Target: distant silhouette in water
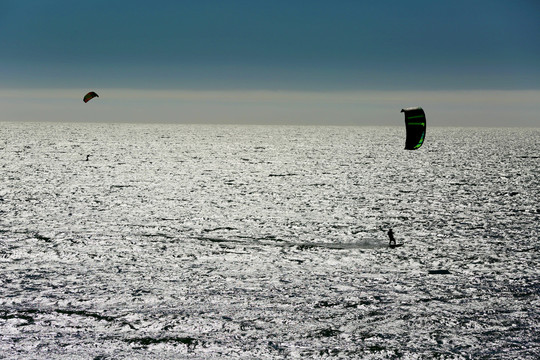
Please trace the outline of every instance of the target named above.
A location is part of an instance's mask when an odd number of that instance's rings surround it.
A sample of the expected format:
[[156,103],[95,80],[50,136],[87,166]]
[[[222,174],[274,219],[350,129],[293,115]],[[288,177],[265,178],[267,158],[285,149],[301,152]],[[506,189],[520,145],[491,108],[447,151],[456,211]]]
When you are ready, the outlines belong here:
[[436,270],[429,270],[428,273],[431,274],[440,274],[444,275],[447,274],[451,274],[449,270],[443,269],[440,269]]
[[389,247],[396,246],[396,241],[394,237],[394,234],[392,229],[389,229],[389,231],[387,233],[389,237]]
[[90,155],[88,155],[87,154],[86,159],[85,161],[89,161],[89,159]]

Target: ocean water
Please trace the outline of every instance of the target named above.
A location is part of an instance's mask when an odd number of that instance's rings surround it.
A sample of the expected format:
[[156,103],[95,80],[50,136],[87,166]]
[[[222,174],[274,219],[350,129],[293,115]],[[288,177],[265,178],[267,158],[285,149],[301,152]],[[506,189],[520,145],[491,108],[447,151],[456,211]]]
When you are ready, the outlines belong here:
[[[540,278],[539,274],[540,182],[540,129],[429,128],[425,145],[419,151],[404,151],[403,127],[307,127],[26,123],[1,123],[0,136],[0,358],[13,359],[304,359],[308,358],[379,359],[537,359],[540,355]],[[391,227],[403,247],[389,250],[385,232]],[[445,270],[446,274],[430,274],[434,270]]]

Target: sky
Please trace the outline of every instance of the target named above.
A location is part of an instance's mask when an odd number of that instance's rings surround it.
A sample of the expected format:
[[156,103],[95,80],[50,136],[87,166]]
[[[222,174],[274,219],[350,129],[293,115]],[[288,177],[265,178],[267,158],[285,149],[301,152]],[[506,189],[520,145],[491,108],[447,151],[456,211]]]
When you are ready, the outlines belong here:
[[[540,126],[540,1],[536,0],[381,0],[375,1],[341,0],[202,0],[146,1],[0,0],[0,121],[151,122],[334,125],[402,125],[402,107],[423,106],[430,124],[438,126]],[[101,96],[84,105],[81,97],[91,89]]]

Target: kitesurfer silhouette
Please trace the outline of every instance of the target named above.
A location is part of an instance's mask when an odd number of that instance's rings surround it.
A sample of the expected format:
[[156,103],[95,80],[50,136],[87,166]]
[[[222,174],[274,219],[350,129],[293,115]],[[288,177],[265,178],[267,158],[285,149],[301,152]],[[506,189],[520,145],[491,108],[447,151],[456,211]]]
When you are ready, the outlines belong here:
[[394,246],[396,245],[396,241],[394,237],[394,234],[392,229],[389,229],[389,231],[387,233],[389,237],[389,246]]
[[86,159],[85,161],[89,161],[89,159],[90,155],[88,155],[87,154]]

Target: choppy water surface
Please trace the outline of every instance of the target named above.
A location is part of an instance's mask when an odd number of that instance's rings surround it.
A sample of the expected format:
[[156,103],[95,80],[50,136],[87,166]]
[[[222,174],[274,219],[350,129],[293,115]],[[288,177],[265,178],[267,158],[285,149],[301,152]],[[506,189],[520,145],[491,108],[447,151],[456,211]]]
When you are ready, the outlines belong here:
[[[540,129],[492,129],[430,128],[425,146],[418,151],[403,151],[403,128],[36,124],[3,123],[0,133],[0,358],[114,359],[119,358],[351,358],[382,359],[391,358],[536,359],[540,354],[540,280],[538,267],[540,208]],[[387,249],[384,231],[391,227],[405,247]],[[429,274],[429,270],[448,270],[450,274]]]

